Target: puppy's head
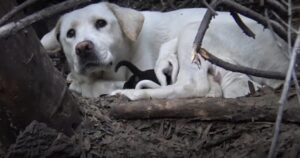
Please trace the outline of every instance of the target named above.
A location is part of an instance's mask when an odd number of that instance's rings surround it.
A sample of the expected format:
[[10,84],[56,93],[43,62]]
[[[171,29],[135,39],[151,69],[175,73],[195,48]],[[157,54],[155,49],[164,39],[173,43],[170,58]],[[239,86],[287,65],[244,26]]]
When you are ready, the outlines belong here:
[[68,61],[71,70],[84,75],[105,71],[109,71],[111,67],[115,64],[116,60],[121,60],[128,55],[121,51],[126,47],[128,47],[126,41],[135,41],[140,33],[144,20],[143,16],[140,12],[127,8],[123,8],[113,4],[107,3],[98,3],[86,7],[63,15],[58,22],[55,28],[43,37],[41,41],[42,45],[48,50],[52,50],[62,48]]

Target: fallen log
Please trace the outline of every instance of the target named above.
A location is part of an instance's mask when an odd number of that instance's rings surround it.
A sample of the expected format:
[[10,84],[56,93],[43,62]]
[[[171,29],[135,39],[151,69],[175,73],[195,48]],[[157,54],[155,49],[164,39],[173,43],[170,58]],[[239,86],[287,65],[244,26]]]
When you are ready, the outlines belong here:
[[[0,49],[1,53],[0,62],[0,142],[6,146],[14,142],[17,135],[22,130],[33,120],[37,120],[41,122],[47,123],[47,125],[65,133],[69,135],[73,133],[74,129],[80,122],[81,118],[76,101],[67,89],[65,81],[61,74],[55,69],[45,51],[42,47],[35,33],[31,28],[27,28],[27,29],[5,38],[0,38]],[[14,1],[6,0],[2,0],[0,3],[0,17],[4,15],[8,11],[15,6]]]
[[[116,118],[121,119],[144,119],[167,118],[196,118],[200,120],[207,121],[227,121],[234,122],[255,121],[259,121],[274,122],[276,119],[278,104],[276,101],[277,96],[273,95],[268,95],[261,97],[246,97],[234,99],[212,98],[192,98],[188,99],[160,100],[148,100],[132,101],[124,103],[119,104],[115,104],[111,106],[111,115]],[[285,122],[300,123],[300,118],[299,114],[300,110],[298,106],[288,106],[284,114],[283,121]]]

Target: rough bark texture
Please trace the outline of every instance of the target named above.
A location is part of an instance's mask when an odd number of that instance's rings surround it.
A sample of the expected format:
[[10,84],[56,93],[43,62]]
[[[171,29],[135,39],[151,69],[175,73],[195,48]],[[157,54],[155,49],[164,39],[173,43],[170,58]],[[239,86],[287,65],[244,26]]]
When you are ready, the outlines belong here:
[[[168,100],[145,100],[129,102],[114,105],[112,108],[111,115],[117,118],[128,119],[174,118],[197,118],[201,120],[210,121],[230,121],[234,122],[251,121],[268,121],[272,122],[275,121],[277,112],[278,105],[275,100],[271,99],[276,97],[274,95],[270,95],[265,97],[233,99],[211,98],[178,99]],[[285,111],[283,121],[287,122],[300,123],[300,119],[299,115],[300,109],[296,106],[289,106],[289,108]]]
[[[31,121],[36,120],[47,123],[50,126],[62,131],[67,134],[71,134],[73,129],[80,121],[79,111],[76,102],[72,96],[67,90],[65,82],[60,73],[56,71],[39,42],[39,40],[31,27],[16,34],[4,39],[0,39],[0,49],[1,53],[0,64],[0,140],[3,144],[7,145],[13,142],[20,130],[26,127]],[[0,3],[0,17],[14,7],[14,1],[6,0],[2,0]]]

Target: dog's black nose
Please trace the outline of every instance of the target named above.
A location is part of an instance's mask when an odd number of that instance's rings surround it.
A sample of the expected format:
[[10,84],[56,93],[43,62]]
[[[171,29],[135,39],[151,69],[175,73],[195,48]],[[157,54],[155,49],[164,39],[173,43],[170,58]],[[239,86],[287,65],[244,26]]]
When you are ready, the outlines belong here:
[[92,41],[86,40],[84,41],[83,41],[77,44],[75,50],[76,48],[76,54],[80,57],[85,57],[89,55],[94,49],[94,45]]

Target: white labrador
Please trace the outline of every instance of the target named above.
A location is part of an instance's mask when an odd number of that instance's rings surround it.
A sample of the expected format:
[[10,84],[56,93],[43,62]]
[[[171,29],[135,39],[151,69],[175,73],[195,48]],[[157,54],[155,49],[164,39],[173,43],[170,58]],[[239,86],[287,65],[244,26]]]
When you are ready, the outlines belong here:
[[[206,9],[184,9],[165,13],[148,11],[142,12],[108,3],[97,3],[66,14],[62,16],[54,29],[43,37],[41,41],[44,47],[49,50],[57,49],[61,46],[65,53],[71,69],[69,77],[72,81],[70,88],[88,97],[96,97],[104,93],[123,94],[134,100],[145,98],[175,98],[209,96],[239,97],[249,93],[248,80],[254,79],[256,87],[265,84],[274,87],[281,85],[280,81],[249,77],[243,74],[230,72],[203,60],[200,67],[191,61],[192,44],[198,27]],[[270,32],[252,20],[242,17],[244,21],[256,34],[255,40],[244,35],[232,18],[229,13],[220,12],[218,16],[213,20],[203,42],[203,47],[210,52],[223,59],[236,64],[267,70],[286,72],[288,61],[275,44]],[[168,86],[164,85],[155,89],[117,90],[121,88],[123,82],[129,74],[125,70],[115,74],[113,70],[114,65],[121,60],[128,60],[142,69],[154,69],[159,79],[163,83],[164,78],[160,73],[169,67],[163,61],[171,61],[172,71],[172,77],[174,84]],[[165,53],[167,55],[158,55],[164,50],[176,50]],[[176,44],[170,44],[176,38]]]

